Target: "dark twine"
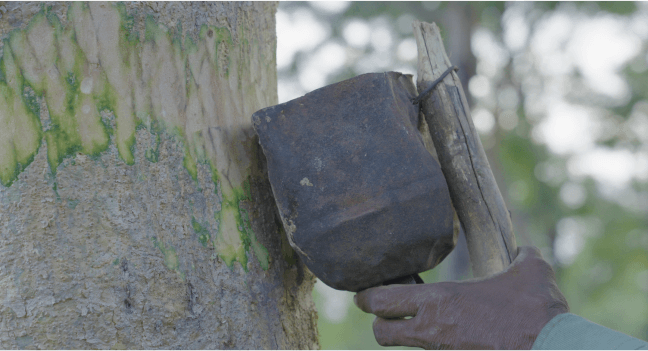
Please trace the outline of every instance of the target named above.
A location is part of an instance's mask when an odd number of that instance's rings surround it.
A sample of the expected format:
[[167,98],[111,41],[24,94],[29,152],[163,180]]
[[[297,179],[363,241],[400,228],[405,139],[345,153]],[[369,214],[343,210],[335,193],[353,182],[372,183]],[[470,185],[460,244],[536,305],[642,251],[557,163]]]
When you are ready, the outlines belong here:
[[435,88],[447,75],[454,70],[454,71],[458,71],[458,67],[457,66],[453,66],[449,68],[441,75],[441,76],[431,83],[433,84],[416,97],[411,99],[412,103],[416,105],[417,104],[419,104],[421,100]]

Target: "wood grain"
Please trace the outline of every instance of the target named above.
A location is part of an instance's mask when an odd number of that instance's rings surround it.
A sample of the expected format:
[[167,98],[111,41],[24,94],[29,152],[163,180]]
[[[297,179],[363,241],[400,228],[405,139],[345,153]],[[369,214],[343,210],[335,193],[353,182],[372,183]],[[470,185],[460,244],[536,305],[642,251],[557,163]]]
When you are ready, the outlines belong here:
[[[518,252],[510,216],[496,182],[477,132],[472,121],[468,104],[460,81],[456,73],[452,72],[429,94],[420,103],[420,110],[428,124],[440,163],[450,191],[451,198],[465,232],[474,276],[481,277],[503,271],[513,260]],[[418,76],[417,85],[418,91],[424,91],[452,65],[445,51],[439,29],[436,24],[414,21],[413,27],[418,49]]]

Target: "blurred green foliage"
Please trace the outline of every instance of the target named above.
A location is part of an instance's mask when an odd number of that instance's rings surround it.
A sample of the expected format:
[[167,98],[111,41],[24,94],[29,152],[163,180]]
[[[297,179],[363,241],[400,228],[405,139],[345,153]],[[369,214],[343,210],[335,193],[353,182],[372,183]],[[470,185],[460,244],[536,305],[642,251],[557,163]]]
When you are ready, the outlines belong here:
[[623,1],[615,1],[613,2],[599,2],[598,4],[602,11],[624,15],[633,14],[637,9],[635,2]]

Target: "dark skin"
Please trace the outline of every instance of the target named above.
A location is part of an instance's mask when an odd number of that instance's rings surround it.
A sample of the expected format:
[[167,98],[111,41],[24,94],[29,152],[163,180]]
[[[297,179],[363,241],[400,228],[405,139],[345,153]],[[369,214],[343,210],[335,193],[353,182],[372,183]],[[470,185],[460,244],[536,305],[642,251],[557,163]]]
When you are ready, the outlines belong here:
[[570,311],[567,302],[557,286],[553,269],[541,256],[540,251],[534,247],[519,247],[516,259],[505,271],[485,278],[454,282],[444,282],[429,284],[380,286],[362,291],[354,297],[355,304],[365,312],[377,315],[373,327],[376,339],[381,346],[406,346],[430,349],[530,349],[541,330],[556,315]]

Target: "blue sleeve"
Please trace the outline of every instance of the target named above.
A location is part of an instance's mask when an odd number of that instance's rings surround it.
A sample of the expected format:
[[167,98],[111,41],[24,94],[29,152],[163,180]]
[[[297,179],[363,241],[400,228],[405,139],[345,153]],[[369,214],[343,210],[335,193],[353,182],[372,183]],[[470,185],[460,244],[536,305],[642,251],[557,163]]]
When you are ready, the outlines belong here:
[[599,325],[579,316],[569,313],[565,313],[557,316],[544,326],[533,345],[532,349],[546,350],[551,349],[620,349],[648,350],[648,342],[641,340]]

